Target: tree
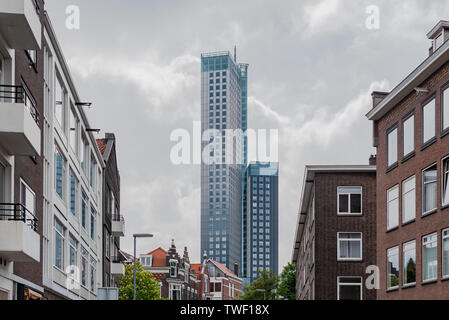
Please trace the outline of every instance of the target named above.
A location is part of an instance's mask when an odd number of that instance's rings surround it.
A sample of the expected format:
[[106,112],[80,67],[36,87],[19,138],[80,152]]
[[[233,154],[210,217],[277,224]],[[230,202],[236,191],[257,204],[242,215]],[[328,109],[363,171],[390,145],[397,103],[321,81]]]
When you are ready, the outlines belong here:
[[296,268],[295,264],[290,263],[285,266],[280,276],[280,280],[277,292],[284,300],[296,300]]
[[[138,260],[136,263],[136,300],[160,300],[160,290],[159,281],[153,278],[150,272],[144,270],[140,262]],[[133,300],[134,276],[134,268],[133,263],[129,265],[125,265],[125,275],[119,279],[119,300]]]
[[279,281],[279,276],[275,275],[272,270],[268,271],[264,270],[258,270],[259,278],[249,285],[243,288],[243,295],[239,298],[242,300],[277,300],[277,289]]

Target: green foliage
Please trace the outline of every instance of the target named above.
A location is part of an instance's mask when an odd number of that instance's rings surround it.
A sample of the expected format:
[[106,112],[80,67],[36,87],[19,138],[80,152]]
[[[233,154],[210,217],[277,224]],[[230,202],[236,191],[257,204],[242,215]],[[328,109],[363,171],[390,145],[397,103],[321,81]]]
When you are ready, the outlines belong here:
[[285,266],[280,276],[280,280],[277,292],[282,299],[287,300],[296,300],[296,268],[295,264],[290,263],[286,266]]
[[[153,278],[149,271],[145,271],[139,261],[137,261],[136,266],[136,300],[161,300],[160,296],[160,292],[159,281]],[[134,284],[133,280],[134,272],[134,268],[132,264],[130,265],[125,265],[125,275],[119,279],[119,300],[133,300],[133,292]]]
[[259,274],[259,278],[249,285],[243,288],[243,295],[239,298],[242,300],[278,300],[277,291],[279,280],[279,276],[275,275],[272,271],[258,270]]

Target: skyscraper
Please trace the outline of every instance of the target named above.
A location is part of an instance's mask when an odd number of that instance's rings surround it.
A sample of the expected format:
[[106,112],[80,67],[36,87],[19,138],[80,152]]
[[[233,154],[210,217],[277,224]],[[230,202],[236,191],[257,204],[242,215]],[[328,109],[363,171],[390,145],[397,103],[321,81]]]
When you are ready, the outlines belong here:
[[247,220],[245,233],[247,234],[246,247],[246,263],[244,267],[245,272],[243,276],[246,280],[251,282],[258,278],[258,269],[272,270],[276,274],[278,274],[278,174],[279,168],[278,163],[273,163],[251,162],[247,170]]
[[[246,139],[240,134],[233,136],[231,141],[227,141],[226,130],[234,130],[242,132],[246,131],[246,120],[247,64],[237,64],[236,59],[228,52],[202,53],[201,60],[201,117],[203,138],[207,131],[214,130],[221,135],[218,139],[211,136],[209,141],[202,141],[202,150],[208,153],[212,162],[208,163],[202,162],[201,169],[201,247],[202,253],[207,252],[208,256],[232,269],[236,263],[241,267],[242,247],[243,190],[246,162]],[[204,150],[209,145],[213,145],[213,150]],[[232,153],[232,162],[226,157]]]

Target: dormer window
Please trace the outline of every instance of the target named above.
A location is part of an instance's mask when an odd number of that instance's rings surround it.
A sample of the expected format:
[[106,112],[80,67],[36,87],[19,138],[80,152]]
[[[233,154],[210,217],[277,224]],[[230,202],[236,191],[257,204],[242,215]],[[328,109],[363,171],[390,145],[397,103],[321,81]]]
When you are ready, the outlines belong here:
[[153,258],[150,254],[150,256],[141,256],[140,260],[142,265],[144,266],[151,267],[152,267]]
[[170,277],[177,277],[177,261],[173,260],[171,261],[170,262]]
[[435,51],[440,47],[443,45],[444,41],[444,29],[434,40],[434,51]]

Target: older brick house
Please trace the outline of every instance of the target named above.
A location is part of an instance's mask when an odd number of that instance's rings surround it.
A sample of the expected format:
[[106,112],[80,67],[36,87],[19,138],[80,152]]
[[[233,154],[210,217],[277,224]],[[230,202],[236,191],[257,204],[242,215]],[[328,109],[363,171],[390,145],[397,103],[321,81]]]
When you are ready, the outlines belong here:
[[397,86],[390,92],[373,92],[373,109],[366,115],[373,123],[373,141],[377,151],[377,258],[380,269],[380,289],[378,293],[378,299],[449,299],[449,262],[449,89],[449,21],[440,21],[427,35],[432,44],[428,58],[424,61]]
[[364,166],[307,166],[305,170],[292,258],[292,262],[296,265],[296,296],[298,300],[376,300],[376,290],[370,290],[364,286],[367,276],[366,271],[368,266],[376,264],[376,169],[374,165]]

